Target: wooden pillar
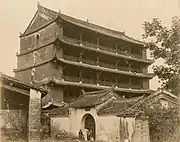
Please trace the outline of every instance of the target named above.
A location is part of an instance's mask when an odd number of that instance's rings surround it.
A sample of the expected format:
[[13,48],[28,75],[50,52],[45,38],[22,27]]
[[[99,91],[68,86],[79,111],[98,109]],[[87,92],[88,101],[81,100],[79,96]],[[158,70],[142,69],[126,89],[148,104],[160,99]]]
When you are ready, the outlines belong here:
[[82,34],[80,32],[80,38],[79,36],[80,40],[81,45],[82,43]]
[[118,44],[116,42],[116,53],[118,53]]
[[131,55],[131,47],[129,47],[129,53],[127,54]]
[[132,88],[131,83],[131,77],[129,77],[129,88]]
[[99,56],[97,56],[96,65],[99,65]]
[[85,52],[80,52],[79,61],[82,62],[83,58],[82,57],[84,53]]
[[115,82],[115,86],[118,86],[118,77],[117,75]]
[[97,45],[99,45],[99,37],[97,37]]
[[115,67],[116,65],[116,69],[118,69],[118,64],[119,60],[117,60],[116,63]]
[[99,77],[100,73],[98,72],[97,71],[96,78],[96,83],[99,84]]
[[130,71],[132,71],[131,67],[131,63],[128,63],[129,72]]
[[28,137],[28,142],[40,142],[40,136],[41,120],[41,93],[38,91],[31,89],[30,88],[30,93],[29,110],[29,124],[28,122],[29,127],[27,128],[29,128]]
[[82,70],[80,70],[79,75],[80,81],[82,81]]

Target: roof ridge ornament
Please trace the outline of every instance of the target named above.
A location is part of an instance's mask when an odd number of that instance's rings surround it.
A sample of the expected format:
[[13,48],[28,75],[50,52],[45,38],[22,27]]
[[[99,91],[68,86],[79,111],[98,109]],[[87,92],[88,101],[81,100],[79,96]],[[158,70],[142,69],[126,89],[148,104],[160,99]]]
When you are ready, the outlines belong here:
[[41,6],[39,1],[37,1],[37,7],[39,10],[40,6]]
[[59,8],[58,14],[62,15],[61,14],[61,9]]

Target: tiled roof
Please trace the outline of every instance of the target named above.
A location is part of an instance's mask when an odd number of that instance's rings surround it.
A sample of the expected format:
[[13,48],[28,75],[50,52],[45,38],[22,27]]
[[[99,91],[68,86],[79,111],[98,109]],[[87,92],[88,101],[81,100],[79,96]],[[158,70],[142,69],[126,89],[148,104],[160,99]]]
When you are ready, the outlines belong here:
[[66,105],[65,106],[52,109],[48,110],[43,110],[42,113],[43,113],[46,114],[44,113],[48,114],[48,115],[53,117],[54,116],[68,116],[69,114],[69,107],[70,106]]
[[[139,44],[144,45],[145,43],[134,39],[129,37],[124,34],[124,32],[121,32],[110,29],[93,24],[86,21],[80,20],[66,15],[61,13],[59,13],[44,7],[40,5],[38,5],[38,11],[42,14],[43,14],[49,18],[50,19],[46,21],[45,24],[52,20],[55,20],[58,16],[62,18],[60,19],[64,19],[63,20],[76,25],[78,26],[92,30],[108,36],[112,36],[112,37],[120,39],[137,44]],[[34,31],[34,29],[30,28],[30,26],[32,23],[35,17],[34,17],[32,21],[31,20],[30,24],[25,31],[21,36],[23,36],[28,34]]]
[[[42,5],[38,5],[38,9],[35,14],[33,18],[25,31],[21,36],[26,35],[32,32],[37,29],[37,28],[45,25],[54,21],[57,15],[57,12],[55,12],[46,8],[41,6]],[[48,18],[43,18],[44,16]],[[34,22],[37,24],[32,23]],[[41,16],[38,15],[43,15]]]
[[106,105],[105,107],[98,111],[98,115],[108,115],[112,114],[115,115],[120,113],[129,108],[135,104],[137,103],[144,98],[144,96],[140,96],[140,97],[127,98],[123,98],[120,100],[113,100]]
[[101,91],[87,92],[77,98],[70,103],[70,107],[79,108],[90,107],[95,106],[101,104],[106,101],[113,97],[114,97],[119,99],[120,97],[116,94],[112,88],[108,89],[102,90]]
[[153,75],[155,74],[150,73],[146,74],[138,73],[129,72],[121,70],[117,70],[109,68],[99,66],[91,65],[85,63],[81,63],[73,61],[63,59],[58,57],[58,61],[69,64],[77,66],[82,66],[88,68],[99,70],[101,70],[109,72],[119,73],[127,75],[135,76],[140,77],[145,77],[150,79],[155,76]]
[[172,94],[164,90],[157,90],[157,91],[146,97],[145,97],[138,101],[138,103],[135,103],[131,106],[124,110],[120,112],[119,112],[118,116],[129,115],[136,115],[141,112],[140,106],[144,108],[144,105],[149,104],[147,105],[152,105],[153,103],[154,102],[161,99],[164,99],[171,102],[175,104],[178,104],[178,98],[176,97]]
[[[70,86],[75,86],[83,88],[90,88],[99,90],[102,89],[100,90],[104,89],[108,89],[111,87],[107,86],[103,86],[99,85],[99,86],[97,85],[84,83],[74,82],[66,81],[62,80],[64,81],[54,78],[55,77],[51,78],[46,78],[41,81],[40,80],[38,84],[41,85],[45,84],[54,83],[59,85]],[[125,92],[134,93],[145,94],[143,93],[149,94],[153,91],[149,89],[143,89],[141,90],[137,89],[121,88],[116,88],[115,86],[114,91],[119,92]]]
[[52,102],[49,102],[44,105],[42,105],[42,109],[46,110],[44,109],[50,109],[64,106],[66,104],[62,102],[60,103],[55,102],[51,101]]
[[43,88],[39,87],[38,87],[35,85],[26,83],[15,78],[7,75],[0,72],[0,81],[1,79],[2,83],[6,83],[6,81],[9,81],[13,83],[19,84],[19,85],[24,87],[25,88],[30,89],[31,88],[42,92],[44,96],[47,92],[48,91]]

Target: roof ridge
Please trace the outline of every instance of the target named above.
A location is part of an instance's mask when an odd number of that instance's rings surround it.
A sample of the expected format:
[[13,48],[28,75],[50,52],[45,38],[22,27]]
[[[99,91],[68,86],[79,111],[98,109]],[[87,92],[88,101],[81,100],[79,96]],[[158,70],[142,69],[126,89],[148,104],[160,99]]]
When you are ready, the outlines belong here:
[[14,82],[18,84],[21,84],[29,88],[33,88],[44,92],[47,92],[47,90],[42,87],[34,85],[34,84],[27,83],[16,78],[5,74],[5,73],[0,72],[0,79],[4,79],[3,78]]
[[120,115],[127,112],[127,111],[131,110],[135,108],[144,101],[147,97],[145,99],[145,95],[141,96],[140,96],[138,100],[131,106],[129,107],[125,107],[122,111],[121,113],[120,111]]
[[[100,26],[100,25],[88,22],[81,19],[75,18],[75,17],[64,14],[60,13],[62,12],[57,12],[49,8],[43,6],[39,4],[38,5],[38,11],[40,11],[40,13],[44,14],[49,17],[53,19],[54,17],[55,19],[60,16],[61,18],[62,19],[66,21],[81,27],[86,28],[88,29],[99,33],[102,34],[116,38],[127,41],[127,42],[143,45],[143,42],[138,40],[132,39],[134,38],[128,37],[129,36],[125,35],[125,32],[121,32],[117,30],[105,27],[106,26]],[[23,36],[25,33],[24,31]],[[28,29],[28,28],[29,27],[25,28]]]
[[85,96],[86,95],[81,95],[71,100],[70,101],[68,104],[70,105],[75,101]]
[[58,12],[55,11],[51,9],[46,7],[39,4],[38,6],[38,10],[41,12],[43,12],[42,9],[44,9],[58,15]]
[[98,24],[88,22],[81,19],[75,18],[77,17],[66,15],[68,14],[61,13],[61,15],[67,18],[71,18],[75,20],[78,20],[85,23],[86,24],[91,24],[93,26],[98,26],[100,28],[104,28],[102,29],[113,31],[111,32],[116,32],[118,34],[125,35],[125,32],[123,32],[110,28],[105,27]]
[[[117,30],[105,27],[94,23],[87,22],[81,19],[79,19],[73,16],[69,16],[68,14],[60,13],[60,15],[65,16],[69,18],[70,18],[81,21],[82,22],[90,24],[94,26],[98,26],[98,27],[102,28],[115,32],[119,34],[125,35],[125,32],[121,32]],[[39,4],[38,5],[38,9],[42,10],[40,9],[42,8],[46,10],[50,11],[57,14],[58,16],[58,12],[49,8],[46,7]]]

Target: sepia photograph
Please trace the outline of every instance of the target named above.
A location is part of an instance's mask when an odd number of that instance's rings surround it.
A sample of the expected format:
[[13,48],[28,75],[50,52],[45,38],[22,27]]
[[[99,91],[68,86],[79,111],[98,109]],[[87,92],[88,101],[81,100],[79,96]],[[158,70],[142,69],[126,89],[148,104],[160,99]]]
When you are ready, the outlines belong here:
[[180,0],[85,0],[54,0],[50,1],[46,0],[0,0],[0,65],[0,142],[180,142]]

